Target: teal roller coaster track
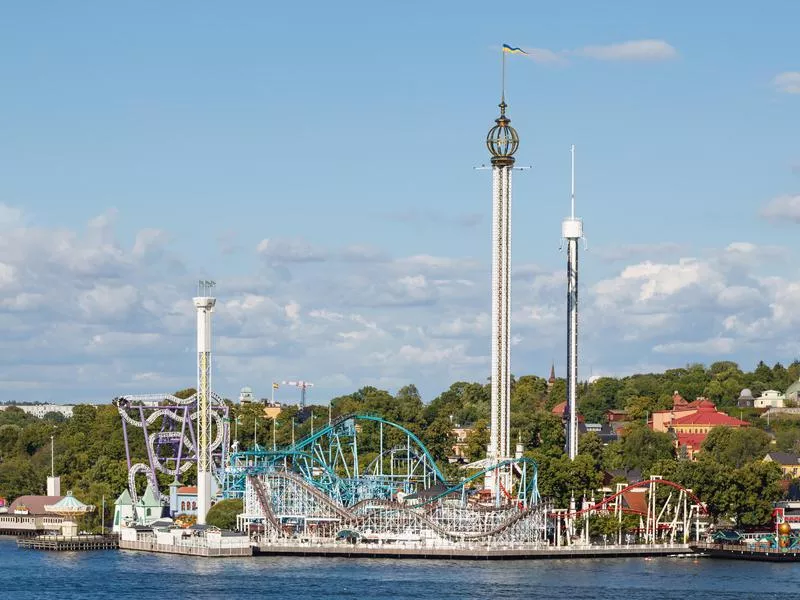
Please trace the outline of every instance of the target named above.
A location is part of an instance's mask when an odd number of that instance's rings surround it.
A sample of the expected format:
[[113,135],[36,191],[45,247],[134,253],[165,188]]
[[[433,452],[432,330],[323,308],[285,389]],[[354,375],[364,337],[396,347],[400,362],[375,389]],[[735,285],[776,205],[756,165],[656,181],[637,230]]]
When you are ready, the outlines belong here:
[[248,477],[266,475],[278,472],[296,474],[341,507],[353,507],[366,500],[395,500],[411,496],[417,504],[433,503],[443,498],[459,496],[465,504],[469,495],[475,493],[488,472],[496,470],[510,470],[514,475],[514,489],[503,490],[503,496],[495,501],[527,508],[540,502],[537,464],[524,458],[506,460],[455,481],[448,481],[421,440],[409,429],[376,416],[352,414],[339,417],[307,437],[287,447],[268,449],[257,446],[248,450],[231,452],[224,473],[223,491],[226,498],[243,498]]

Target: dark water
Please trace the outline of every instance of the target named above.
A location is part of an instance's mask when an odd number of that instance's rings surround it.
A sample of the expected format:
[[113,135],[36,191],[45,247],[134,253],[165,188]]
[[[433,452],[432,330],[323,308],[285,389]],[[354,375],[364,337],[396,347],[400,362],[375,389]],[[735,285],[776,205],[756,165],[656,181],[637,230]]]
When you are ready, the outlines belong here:
[[304,599],[340,598],[377,599],[472,599],[491,600],[533,598],[654,600],[658,599],[721,600],[745,598],[784,599],[800,598],[800,564],[779,564],[683,558],[486,562],[366,559],[360,560],[305,558],[205,559],[120,551],[53,553],[17,549],[14,540],[0,537],[0,599],[127,598],[169,600],[191,598],[195,600],[247,598]]

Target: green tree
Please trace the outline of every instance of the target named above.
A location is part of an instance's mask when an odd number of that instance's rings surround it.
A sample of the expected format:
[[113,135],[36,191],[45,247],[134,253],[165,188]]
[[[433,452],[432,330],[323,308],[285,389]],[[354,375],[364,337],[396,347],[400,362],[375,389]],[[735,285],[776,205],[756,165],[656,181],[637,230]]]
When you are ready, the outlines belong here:
[[466,452],[471,462],[485,457],[487,448],[489,441],[489,421],[482,419],[477,421],[473,424],[472,429],[467,435],[466,440]]
[[439,417],[423,430],[422,441],[437,462],[442,463],[446,462],[447,457],[453,454],[453,446],[456,440],[452,430],[452,425],[449,418]]
[[30,460],[21,457],[4,460],[0,463],[0,494],[11,499],[24,495],[34,494],[40,494],[43,490],[43,476],[35,470]]
[[602,440],[599,435],[593,432],[588,432],[580,437],[578,446],[580,455],[586,455],[591,458],[593,464],[596,471],[600,470],[603,462],[603,453],[604,445]]
[[671,438],[668,434],[653,431],[644,425],[639,424],[631,427],[622,438],[622,452],[624,465],[628,468],[637,468],[642,470],[643,475],[646,475],[646,471],[658,460],[674,458],[675,454]]
[[733,474],[729,491],[729,509],[732,516],[738,526],[762,526],[770,523],[774,502],[780,499],[783,493],[779,483],[781,476],[780,467],[774,463],[760,461],[748,463],[736,470]]
[[763,459],[769,449],[771,440],[768,434],[758,429],[748,427],[744,428],[716,427],[710,431],[703,443],[702,448],[703,453],[708,455],[721,464],[731,467],[738,468],[751,461]]
[[206,519],[207,524],[217,527],[224,530],[231,530],[235,529],[237,515],[241,514],[244,510],[243,501],[240,499],[229,499],[220,501],[213,505],[207,514]]

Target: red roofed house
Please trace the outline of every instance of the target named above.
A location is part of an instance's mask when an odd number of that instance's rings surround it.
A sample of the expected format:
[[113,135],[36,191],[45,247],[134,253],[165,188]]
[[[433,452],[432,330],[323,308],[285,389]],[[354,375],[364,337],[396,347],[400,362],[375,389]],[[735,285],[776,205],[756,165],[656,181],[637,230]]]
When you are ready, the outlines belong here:
[[673,395],[673,409],[653,412],[648,424],[653,431],[670,432],[675,435],[675,446],[677,450],[689,459],[693,459],[711,429],[718,426],[739,427],[744,427],[750,424],[718,411],[714,403],[706,398],[700,397],[691,402],[686,401],[676,390]]
[[711,402],[706,399],[701,397],[692,402],[688,402],[680,395],[678,391],[675,391],[672,398],[673,404],[672,408],[668,410],[654,411],[650,416],[648,424],[653,431],[665,432],[669,431],[671,422],[675,420],[695,413],[703,402]]
[[748,422],[735,418],[717,410],[715,405],[711,401],[703,399],[694,413],[674,420],[669,424],[676,437],[675,444],[679,452],[685,452],[686,457],[693,460],[708,434],[713,428],[722,426],[738,428],[750,426]]
[[[551,411],[552,413],[560,418],[568,418],[568,415],[565,415],[565,411],[567,407],[567,402],[566,400],[555,405]],[[577,415],[579,422],[584,422],[585,418],[579,412]]]
[[182,486],[177,489],[177,506],[179,514],[196,515],[197,513],[197,486]]

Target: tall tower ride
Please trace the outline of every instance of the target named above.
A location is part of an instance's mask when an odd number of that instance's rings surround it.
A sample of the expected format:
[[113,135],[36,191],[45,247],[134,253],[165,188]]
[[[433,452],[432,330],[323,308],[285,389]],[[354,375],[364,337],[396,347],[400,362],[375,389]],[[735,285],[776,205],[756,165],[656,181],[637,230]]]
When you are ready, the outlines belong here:
[[198,287],[198,297],[192,298],[197,312],[197,397],[198,401],[197,420],[197,524],[206,524],[206,516],[211,506],[211,485],[212,481],[211,464],[211,420],[210,413],[211,377],[211,316],[217,299],[210,296],[211,288],[216,284],[212,281],[201,280]]
[[[494,464],[510,457],[509,427],[510,423],[510,331],[511,309],[511,217],[513,156],[519,147],[519,137],[505,113],[507,106],[503,95],[499,105],[500,115],[486,137],[486,144],[491,156],[493,188],[492,235],[492,315],[491,358],[491,418],[488,457]],[[501,472],[489,483],[494,487],[499,483],[509,486]]]
[[583,237],[583,228],[582,221],[575,217],[575,146],[571,145],[571,216],[562,221],[562,236],[567,242],[567,310],[568,314],[567,325],[567,403],[568,410],[567,429],[567,454],[572,461],[577,455],[578,451],[577,387],[578,379],[578,240]]

